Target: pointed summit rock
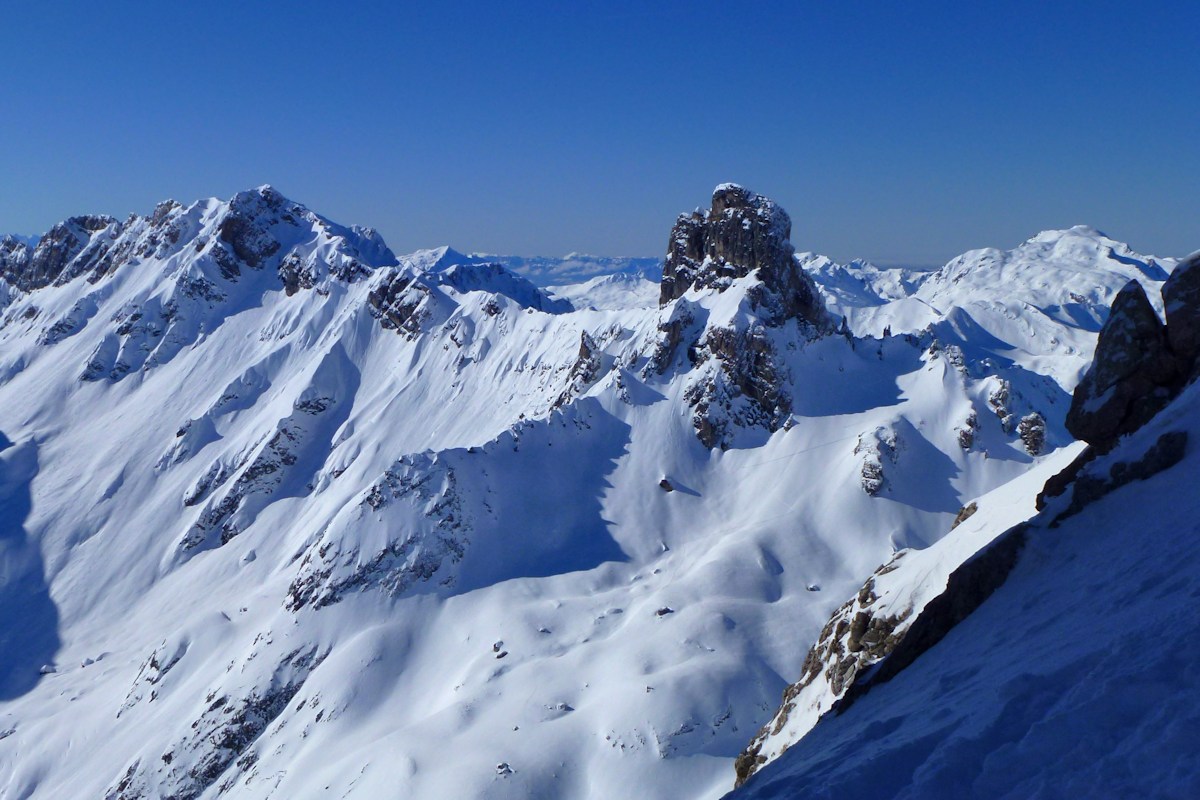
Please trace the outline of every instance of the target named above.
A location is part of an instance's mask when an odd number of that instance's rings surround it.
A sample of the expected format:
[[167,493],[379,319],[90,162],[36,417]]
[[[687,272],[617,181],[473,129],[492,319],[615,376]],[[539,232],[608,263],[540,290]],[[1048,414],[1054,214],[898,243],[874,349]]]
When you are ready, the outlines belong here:
[[821,329],[828,325],[827,315],[813,282],[796,261],[794,248],[790,241],[791,220],[787,212],[772,200],[738,185],[726,183],[715,188],[709,212],[696,211],[680,216],[671,232],[660,291],[660,306],[681,297],[691,288],[725,290],[735,280],[756,273],[763,288],[753,294],[752,302],[767,324],[778,325],[791,318],[800,318]]

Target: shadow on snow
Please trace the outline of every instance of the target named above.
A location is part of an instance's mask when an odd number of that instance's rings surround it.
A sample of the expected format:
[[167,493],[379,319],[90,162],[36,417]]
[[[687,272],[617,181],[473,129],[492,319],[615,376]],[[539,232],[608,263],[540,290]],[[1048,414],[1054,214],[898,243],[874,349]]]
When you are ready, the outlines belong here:
[[16,446],[0,433],[0,701],[14,699],[32,690],[40,678],[40,666],[51,663],[60,646],[58,609],[50,596],[40,549],[23,528],[31,509],[30,483],[37,470],[37,446],[31,441]]

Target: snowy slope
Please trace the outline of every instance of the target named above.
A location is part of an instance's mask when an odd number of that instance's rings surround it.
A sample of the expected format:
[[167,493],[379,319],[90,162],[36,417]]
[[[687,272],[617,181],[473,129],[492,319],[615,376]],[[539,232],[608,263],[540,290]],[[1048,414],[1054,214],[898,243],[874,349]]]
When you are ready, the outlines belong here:
[[[373,232],[339,226],[265,187],[222,201],[162,205],[152,216],[72,224],[38,242],[38,286],[5,285],[0,350],[0,485],[5,663],[0,670],[0,793],[7,797],[316,796],[715,797],[730,788],[733,758],[771,713],[804,651],[834,607],[896,550],[936,543],[964,504],[1020,476],[1069,439],[1062,426],[1067,394],[1055,380],[1014,362],[975,358],[978,329],[959,327],[954,345],[934,331],[861,340],[778,314],[756,272],[689,289],[660,306],[639,279],[604,279],[549,294],[485,258],[460,258],[444,248],[396,258]],[[1043,437],[1018,421],[1037,414]]]
[[651,309],[657,305],[660,291],[657,279],[651,280],[637,274],[616,273],[600,276],[575,284],[548,286],[547,290],[552,296],[567,300],[576,308],[602,310]]
[[[805,659],[799,681],[785,693],[785,702],[754,740],[755,755],[766,763],[774,761],[805,736],[845,696],[857,678],[865,674],[884,657],[885,637],[890,642],[904,637],[930,601],[945,591],[950,574],[1007,530],[1035,516],[1035,499],[1048,478],[1062,470],[1083,450],[1082,442],[1065,447],[1017,478],[973,501],[952,532],[926,549],[900,551],[870,577],[855,597],[843,604],[821,631],[819,642]],[[858,629],[856,619],[876,624]]]
[[[1193,475],[1200,469],[1200,455],[1190,443],[1181,462],[1145,480],[1127,484],[1051,527],[1062,506],[1054,504],[1032,522],[1016,567],[994,594],[936,645],[888,682],[877,685],[840,715],[829,716],[733,795],[738,798],[813,797],[917,798],[922,797],[1195,797],[1200,791],[1200,763],[1194,743],[1199,728],[1195,601],[1200,595],[1200,543]],[[1092,474],[1107,474],[1113,464],[1138,461],[1165,434],[1186,433],[1193,444],[1200,435],[1200,388],[1193,384],[1176,402],[1091,467]],[[924,577],[916,569],[887,576],[915,588]],[[978,520],[994,536],[1004,528],[1004,520]]]

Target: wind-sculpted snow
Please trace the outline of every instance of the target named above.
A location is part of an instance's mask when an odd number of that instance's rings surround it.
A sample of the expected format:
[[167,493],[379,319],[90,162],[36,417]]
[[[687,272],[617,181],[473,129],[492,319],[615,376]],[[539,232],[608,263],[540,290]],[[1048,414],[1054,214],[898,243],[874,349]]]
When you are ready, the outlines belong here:
[[[16,797],[715,797],[732,785],[734,758],[769,717],[830,613],[898,549],[915,562],[970,501],[1026,473],[1067,442],[1065,388],[1039,371],[1032,335],[1050,331],[1089,349],[1096,333],[1058,316],[1001,330],[966,303],[890,336],[836,332],[778,224],[782,210],[757,194],[764,228],[715,225],[710,275],[659,307],[639,277],[544,291],[486,258],[441,249],[394,258],[374,233],[335,224],[265,187],[222,201],[162,205],[149,216],[73,227],[38,241],[48,255],[32,269],[28,244],[1,244],[0,427],[14,444],[2,454],[14,500],[0,556],[22,564],[44,638],[12,657],[0,707],[0,794]],[[883,473],[874,496],[863,490],[871,446]],[[0,637],[20,630],[1,591]],[[1009,278],[1004,297],[1017,296],[1027,270]]]

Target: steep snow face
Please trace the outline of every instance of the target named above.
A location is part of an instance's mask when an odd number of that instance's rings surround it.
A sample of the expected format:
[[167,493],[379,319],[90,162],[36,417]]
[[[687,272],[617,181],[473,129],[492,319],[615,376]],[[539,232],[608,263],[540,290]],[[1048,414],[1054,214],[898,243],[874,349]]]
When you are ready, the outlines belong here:
[[1090,227],[1078,226],[1065,230],[1045,231],[1007,252],[992,248],[966,252],[936,271],[905,268],[886,269],[860,263],[843,266],[815,254],[802,254],[801,261],[812,273],[833,313],[847,317],[851,330],[860,335],[880,336],[886,329],[895,334],[932,328],[942,340],[960,345],[967,339],[978,351],[974,357],[1008,363],[1054,378],[1064,390],[1071,392],[1089,363],[1096,337],[1115,294],[1130,280],[1138,280],[1149,290],[1166,280],[1177,260],[1141,255]]
[[[932,333],[860,340],[781,314],[771,287],[750,271],[646,309],[640,301],[583,302],[600,284],[550,297],[507,271],[440,252],[396,259],[373,233],[336,225],[264,188],[228,200],[162,206],[150,217],[103,223],[40,289],[11,286],[0,323],[0,551],[6,583],[0,590],[0,794],[16,797],[415,796],[714,797],[730,787],[733,759],[772,711],[828,613],[897,549],[926,547],[944,535],[962,504],[1023,474],[1067,438],[1061,426],[1067,396],[1054,381],[1005,362],[974,360],[969,326],[961,348]],[[1038,447],[1019,424],[1035,414],[1045,423]]]
[[[1200,387],[1194,384],[1156,418],[1087,468],[1093,476],[1117,475],[1121,464],[1137,463],[1166,439],[1188,435],[1182,461],[1144,481],[1134,480],[1062,520],[1063,503],[1050,506],[1023,531],[1025,543],[1015,567],[995,593],[906,669],[862,696],[842,714],[828,716],[730,797],[742,798],[825,797],[957,797],[1124,796],[1191,797],[1200,792],[1200,759],[1194,746],[1200,685],[1191,656],[1200,626],[1192,608],[1200,592],[1200,529],[1193,481],[1200,462],[1194,443],[1200,435]],[[886,576],[892,601],[927,591],[931,555],[938,550],[950,557],[957,531],[912,562]],[[962,554],[1008,525],[1003,517],[989,518],[981,501],[979,513],[963,525]]]

